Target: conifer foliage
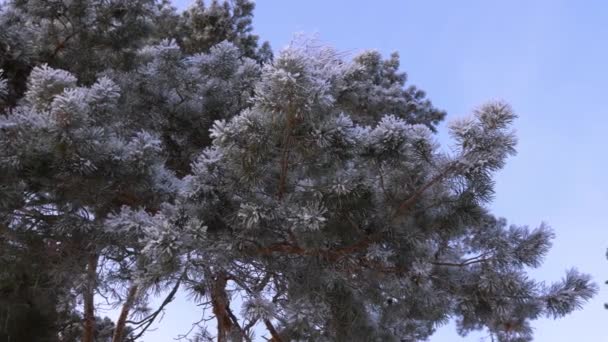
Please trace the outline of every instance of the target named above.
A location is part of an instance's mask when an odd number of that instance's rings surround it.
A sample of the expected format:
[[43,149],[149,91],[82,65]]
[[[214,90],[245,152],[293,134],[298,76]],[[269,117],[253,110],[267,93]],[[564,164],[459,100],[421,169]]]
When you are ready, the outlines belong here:
[[[0,260],[24,266],[0,269],[0,321],[12,321],[15,328],[0,330],[0,336],[18,340],[28,326],[42,333],[37,340],[127,341],[140,339],[180,290],[190,292],[194,301],[209,308],[216,322],[191,340],[252,341],[265,336],[277,341],[415,341],[428,339],[439,325],[455,318],[460,334],[484,328],[499,341],[531,341],[531,321],[541,317],[559,318],[581,307],[597,290],[587,275],[571,269],[561,281],[548,285],[529,279],[527,269],[540,266],[554,235],[545,223],[536,228],[510,225],[487,210],[493,194],[493,176],[515,152],[514,112],[506,102],[489,102],[448,126],[455,145],[448,154],[438,143],[435,132],[446,114],[433,106],[423,91],[407,84],[406,74],[399,71],[399,56],[393,53],[388,60],[371,50],[349,58],[309,40],[296,40],[276,56],[251,33],[252,1],[242,0],[206,4],[199,0],[185,13],[178,13],[165,1],[140,0],[12,1],[0,11],[0,98]],[[101,298],[121,308],[116,322],[97,316]],[[159,308],[149,308],[149,297],[159,291],[167,295]]]

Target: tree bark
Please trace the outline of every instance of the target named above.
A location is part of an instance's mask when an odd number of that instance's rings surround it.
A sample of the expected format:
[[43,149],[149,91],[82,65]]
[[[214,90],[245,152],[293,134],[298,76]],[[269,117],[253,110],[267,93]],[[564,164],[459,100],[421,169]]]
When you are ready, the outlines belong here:
[[95,317],[94,296],[96,287],[97,273],[96,271],[98,263],[98,255],[94,253],[88,256],[87,263],[87,272],[86,283],[83,295],[84,307],[84,322],[82,342],[94,342],[95,332],[96,326]]
[[213,312],[217,320],[217,327],[218,331],[217,340],[219,342],[227,342],[232,328],[232,323],[228,311],[228,297],[226,291],[227,280],[226,273],[220,272],[215,280],[211,295],[212,298]]
[[126,324],[127,319],[130,311],[135,301],[137,295],[138,287],[137,285],[132,285],[129,290],[126,300],[123,306],[114,331],[112,342],[122,342],[124,338],[124,332]]
[[266,319],[265,318],[264,322],[266,326],[272,337],[270,341],[271,342],[282,342],[282,338],[273,325],[270,320]]

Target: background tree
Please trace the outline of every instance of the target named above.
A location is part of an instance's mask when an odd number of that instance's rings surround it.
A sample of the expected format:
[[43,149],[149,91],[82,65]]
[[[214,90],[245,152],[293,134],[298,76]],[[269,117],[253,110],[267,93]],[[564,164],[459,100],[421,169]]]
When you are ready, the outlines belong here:
[[265,62],[272,59],[272,52],[267,41],[258,47],[258,36],[252,34],[252,23],[254,3],[247,0],[224,1],[212,0],[208,6],[203,0],[196,0],[183,14],[184,19],[181,24],[177,38],[185,53],[189,54],[207,51],[213,46],[225,40],[231,41],[236,45],[243,56],[254,59],[260,62]]
[[[186,173],[192,152],[209,139],[202,138],[214,120],[240,111],[252,88],[248,79],[259,74],[257,63],[249,60],[230,43],[224,43],[207,56],[210,45],[197,47],[198,56],[181,55],[179,47],[166,40],[166,27],[186,27],[187,16],[176,13],[168,1],[16,1],[7,2],[0,14],[0,64],[5,70],[0,87],[3,114],[1,144],[3,201],[1,211],[4,237],[10,236],[10,242],[28,250],[38,247],[26,245],[36,238],[55,251],[63,262],[45,270],[68,282],[58,280],[48,286],[79,294],[84,306],[83,340],[87,341],[96,336],[94,293],[119,303],[123,301],[126,316],[133,309],[144,309],[148,286],[162,286],[162,279],[139,285],[133,272],[137,272],[138,242],[106,230],[103,222],[109,214],[125,205],[147,208],[154,213],[163,201],[171,201],[173,171]],[[230,7],[228,18],[236,24],[218,30],[217,42],[236,39],[255,51],[257,38],[247,38],[251,25],[245,21],[253,8],[247,0]],[[176,80],[163,86],[163,82],[177,75],[196,78],[190,85]],[[115,340],[120,340],[126,320],[117,323]],[[179,34],[196,35],[197,28],[182,28]],[[55,328],[73,323],[71,317],[53,324]],[[201,134],[183,132],[183,136],[175,136],[181,128]],[[233,103],[234,98],[226,98],[227,94],[243,98]],[[123,95],[119,86],[127,87],[130,92]],[[143,106],[144,101],[155,97],[153,102]],[[210,92],[219,85],[223,92]],[[232,106],[226,114],[221,106]],[[12,270],[7,270],[7,279],[14,275]],[[75,310],[77,302],[71,301],[70,307]],[[114,82],[102,75],[113,75]]]

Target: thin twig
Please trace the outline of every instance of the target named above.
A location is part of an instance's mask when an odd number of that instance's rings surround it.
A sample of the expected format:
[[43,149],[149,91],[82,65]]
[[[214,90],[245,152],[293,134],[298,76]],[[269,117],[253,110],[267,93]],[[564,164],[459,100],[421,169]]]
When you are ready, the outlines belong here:
[[185,271],[180,277],[170,292],[163,301],[157,310],[142,320],[138,322],[132,322],[128,321],[126,322],[138,325],[132,330],[134,330],[142,328],[142,330],[135,336],[130,339],[132,342],[142,336],[151,325],[157,317],[164,309],[169,303],[173,301],[176,293],[180,286],[185,273]]

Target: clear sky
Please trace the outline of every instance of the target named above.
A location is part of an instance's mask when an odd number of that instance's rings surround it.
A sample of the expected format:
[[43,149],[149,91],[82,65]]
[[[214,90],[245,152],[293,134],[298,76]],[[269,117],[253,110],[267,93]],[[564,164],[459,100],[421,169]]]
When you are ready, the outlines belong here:
[[[557,235],[552,249],[542,267],[531,272],[537,280],[559,280],[570,266],[593,275],[601,289],[599,294],[580,311],[557,321],[544,319],[534,322],[536,342],[604,341],[608,340],[608,310],[604,310],[603,303],[608,301],[608,292],[604,283],[608,276],[608,263],[605,254],[608,243],[608,172],[607,138],[608,125],[608,2],[599,0],[575,1],[549,0],[531,1],[443,0],[309,0],[303,1],[257,0],[254,22],[255,31],[276,50],[285,46],[296,32],[317,33],[321,40],[343,51],[354,52],[370,48],[377,49],[386,55],[397,50],[411,82],[426,91],[433,103],[448,112],[448,120],[468,114],[471,109],[487,100],[499,98],[510,102],[520,117],[516,122],[519,139],[518,155],[510,159],[506,168],[497,175],[496,197],[491,207],[496,215],[506,217],[511,223],[535,226],[544,220],[553,227]],[[196,307],[180,299],[172,303],[160,329],[148,335],[147,341],[171,341],[170,337],[187,330],[190,322],[197,319]],[[456,335],[453,324],[441,328],[430,342],[478,341],[485,336],[477,333],[463,338]],[[173,0],[177,7],[184,8],[190,0]]]

